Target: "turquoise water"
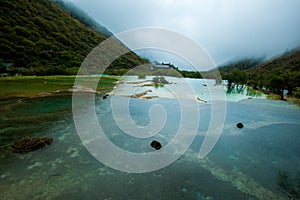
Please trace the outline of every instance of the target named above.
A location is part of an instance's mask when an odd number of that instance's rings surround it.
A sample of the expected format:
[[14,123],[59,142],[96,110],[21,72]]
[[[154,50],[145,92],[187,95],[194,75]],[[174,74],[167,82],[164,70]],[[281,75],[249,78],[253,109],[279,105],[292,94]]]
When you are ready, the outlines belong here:
[[[24,100],[14,99],[1,103],[1,127],[0,142],[1,146],[0,163],[0,199],[289,199],[288,195],[279,189],[277,184],[278,174],[281,170],[287,172],[291,178],[297,177],[300,167],[300,109],[294,105],[287,102],[258,99],[248,99],[240,101],[228,101],[225,124],[220,139],[208,156],[203,159],[198,159],[198,153],[209,124],[211,115],[211,104],[199,103],[200,120],[196,138],[186,153],[171,165],[157,171],[139,174],[128,173],[117,171],[106,166],[94,158],[84,147],[76,131],[71,111],[71,96],[58,96]],[[97,94],[96,99],[96,111],[99,122],[112,142],[119,147],[132,152],[149,152],[153,151],[149,144],[154,139],[159,140],[164,147],[175,136],[180,120],[180,108],[176,99],[170,98],[157,98],[149,100],[131,99],[129,106],[130,114],[136,123],[142,125],[149,123],[148,109],[155,104],[163,105],[167,114],[167,122],[159,134],[150,138],[140,139],[131,137],[123,133],[114,122],[111,110],[111,96],[104,100]],[[50,136],[54,138],[54,143],[43,149],[26,154],[15,154],[10,151],[9,144],[19,138],[33,135]],[[235,125],[241,121],[245,127],[238,130]]]

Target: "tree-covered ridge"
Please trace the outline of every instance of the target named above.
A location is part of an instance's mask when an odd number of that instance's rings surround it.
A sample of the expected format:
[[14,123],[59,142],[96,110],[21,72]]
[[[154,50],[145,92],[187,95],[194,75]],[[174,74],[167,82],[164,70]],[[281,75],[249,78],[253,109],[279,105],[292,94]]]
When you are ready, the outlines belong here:
[[234,62],[232,62],[228,64],[220,66],[218,68],[221,74],[222,73],[228,73],[234,70],[246,70],[256,66],[264,61],[263,60],[262,58],[247,58]]
[[267,92],[275,93],[280,95],[281,99],[284,99],[284,91],[287,91],[287,94],[295,97],[300,98],[300,49],[297,49],[286,53],[281,56],[265,62],[250,67],[245,69],[235,67],[231,67],[237,65],[233,64],[225,66],[220,69],[223,79],[229,80],[228,81],[229,88],[234,87],[238,85],[246,85],[251,86],[255,89],[258,89]]
[[293,72],[298,72],[300,69],[300,49],[296,49],[285,53],[282,55],[278,57],[262,63],[258,65],[253,69],[250,70],[252,71],[256,71],[262,73],[267,72],[271,70],[272,71],[276,70],[277,71],[282,71],[287,70]]
[[66,11],[74,18],[78,20],[82,23],[89,27],[90,27],[97,32],[107,37],[109,37],[113,35],[107,28],[101,25],[92,18],[86,13],[80,9],[71,2],[63,0],[53,0],[53,2],[54,2]]
[[[10,73],[16,73],[37,75],[66,74],[75,74],[86,56],[92,49],[107,37],[98,33],[89,27],[83,24],[50,0],[0,0],[0,64],[6,63]],[[145,61],[133,53],[129,53],[114,64],[113,69],[128,69],[140,64]]]

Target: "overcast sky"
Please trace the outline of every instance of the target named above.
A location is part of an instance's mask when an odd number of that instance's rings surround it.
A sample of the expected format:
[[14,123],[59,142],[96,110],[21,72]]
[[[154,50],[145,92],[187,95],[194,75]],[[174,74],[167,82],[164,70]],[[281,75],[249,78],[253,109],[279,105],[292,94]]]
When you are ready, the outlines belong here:
[[[171,29],[183,34],[194,40],[205,48],[215,63],[220,64],[235,59],[246,57],[259,57],[263,56],[268,57],[276,55],[290,49],[300,46],[300,0],[70,0],[115,34],[129,29],[147,27],[157,27]],[[155,57],[154,53],[148,57]]]

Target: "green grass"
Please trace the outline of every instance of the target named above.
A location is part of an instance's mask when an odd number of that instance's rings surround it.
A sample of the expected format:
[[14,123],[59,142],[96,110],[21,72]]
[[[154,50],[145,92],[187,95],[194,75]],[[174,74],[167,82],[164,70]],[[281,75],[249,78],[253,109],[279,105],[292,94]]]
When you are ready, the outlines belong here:
[[[286,101],[291,102],[297,105],[298,106],[300,106],[300,99],[298,98],[297,98],[290,96],[286,96],[284,97]],[[274,100],[280,100],[280,95],[274,94],[268,94],[267,97],[267,99]]]
[[263,91],[253,89],[253,87],[249,86],[247,86],[247,95],[251,96],[252,97],[261,97],[261,96],[265,94],[262,92]]
[[[18,77],[10,77],[0,78],[0,99],[5,99],[15,97],[30,97],[28,98],[38,97],[40,93],[45,92],[53,92],[59,90],[66,90],[72,88],[73,85],[76,78],[76,76],[22,76]],[[109,76],[107,77],[102,77],[98,84],[97,91],[106,92],[112,90],[115,81],[119,79],[116,77]],[[98,82],[98,77],[80,77],[81,81],[85,87],[89,87]]]

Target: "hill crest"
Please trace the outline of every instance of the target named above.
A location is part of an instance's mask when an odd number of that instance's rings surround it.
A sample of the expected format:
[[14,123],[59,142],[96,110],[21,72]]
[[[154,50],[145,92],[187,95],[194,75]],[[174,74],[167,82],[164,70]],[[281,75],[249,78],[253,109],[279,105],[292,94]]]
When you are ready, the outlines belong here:
[[[53,2],[49,0],[1,0],[0,5],[0,65],[2,71],[6,63],[11,63],[8,68],[9,73],[13,74],[17,73],[25,75],[43,75],[66,74],[76,74],[79,67],[84,59],[91,50],[108,37],[97,32],[73,17]],[[112,70],[123,69],[128,69],[146,62],[146,60],[141,58],[132,52],[131,52],[119,58],[116,62],[112,64]],[[118,65],[122,62],[122,66]]]

